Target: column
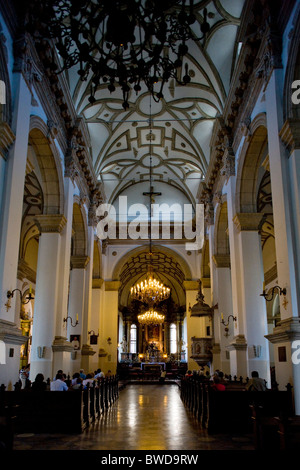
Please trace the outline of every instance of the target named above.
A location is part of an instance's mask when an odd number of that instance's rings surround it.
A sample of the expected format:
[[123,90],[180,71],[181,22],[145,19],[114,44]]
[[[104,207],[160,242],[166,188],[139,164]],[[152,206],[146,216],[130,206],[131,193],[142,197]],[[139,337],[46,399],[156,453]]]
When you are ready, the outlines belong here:
[[241,255],[238,234],[233,219],[235,215],[235,193],[236,179],[235,175],[231,175],[228,180],[226,187],[227,195],[228,225],[230,252],[230,256],[232,296],[232,315],[238,319],[234,326],[234,335],[227,348],[230,354],[230,367],[231,375],[242,376],[244,377],[248,375],[247,358],[247,344],[245,334],[244,315],[242,314],[243,310],[242,294],[244,287],[242,284],[240,272],[241,272]]
[[[76,350],[72,344],[72,348],[70,373],[78,372],[81,367],[81,347],[83,343],[82,335],[85,297],[86,268],[90,260],[88,256],[83,256],[77,255],[71,257],[70,287],[69,292],[68,321],[64,322],[65,334],[70,342],[72,340],[71,335],[79,340],[80,338],[80,345],[78,350],[77,345],[75,342]],[[78,317],[78,323],[76,326],[76,320]]]
[[201,325],[198,317],[191,317],[189,310],[190,306],[191,307],[197,302],[196,298],[198,293],[199,285],[198,281],[184,281],[184,286],[186,293],[186,315],[187,341],[186,358],[189,370],[198,370],[199,368],[198,364],[191,358],[192,352],[192,338],[202,336]]
[[36,223],[40,231],[36,286],[36,293],[34,309],[34,314],[32,334],[31,363],[31,377],[33,381],[37,373],[42,373],[46,379],[51,379],[56,371],[53,368],[53,357],[52,346],[55,335],[57,318],[57,310],[58,294],[60,278],[61,234],[62,230],[66,223],[65,215],[41,215],[36,217]]
[[86,268],[85,288],[84,297],[84,312],[82,320],[82,342],[81,355],[82,353],[81,362],[82,366],[87,372],[91,367],[90,362],[91,356],[95,355],[95,352],[89,343],[89,338],[88,331],[90,330],[91,320],[91,312],[93,271],[93,261],[94,239],[94,230],[93,226],[89,224],[88,227],[88,252],[89,262]]
[[240,274],[242,287],[241,292],[242,302],[243,306],[242,311],[245,338],[247,338],[248,350],[248,376],[250,376],[252,370],[257,370],[262,378],[266,379],[270,387],[270,373],[269,350],[267,341],[265,337],[268,333],[267,316],[265,300],[260,294],[262,293],[264,276],[263,267],[261,239],[258,229],[263,214],[255,213],[241,213],[235,215],[234,220],[238,234],[240,254]]
[[73,205],[73,198],[75,186],[71,178],[65,176],[64,181],[64,212],[66,220],[66,224],[61,234],[61,249],[59,277],[58,291],[57,314],[55,332],[55,336],[53,344],[53,351],[54,355],[53,360],[53,365],[54,371],[61,369],[65,371],[67,374],[71,374],[70,365],[70,354],[73,350],[72,346],[67,339],[66,332],[66,324],[63,320],[68,316],[69,279],[70,277],[70,261],[71,249],[72,227]]
[[[100,328],[100,323],[101,301],[102,292],[101,288],[103,283],[103,279],[97,279],[93,279],[92,290],[92,304],[91,311],[92,309],[91,318],[90,329],[89,331],[93,330],[97,336],[99,334]],[[99,359],[98,355],[99,345],[99,336],[98,337],[97,344],[91,346],[95,354],[92,358],[93,362],[92,368],[96,370],[99,366],[98,363]]]
[[230,322],[229,326],[228,337],[223,324],[221,324],[221,315],[223,314],[225,322],[227,320],[228,316],[232,314],[232,291],[231,280],[230,259],[230,255],[220,255],[216,254],[212,256],[211,265],[214,272],[214,305],[218,305],[214,312],[214,333],[215,343],[213,353],[213,366],[214,370],[218,369],[223,371],[224,373],[231,374],[229,358],[227,357],[226,352],[228,354],[227,349],[236,333],[236,323]]
[[101,358],[101,367],[104,371],[111,370],[113,374],[116,372],[117,364],[118,329],[118,293],[120,285],[120,281],[105,281],[104,284],[105,288],[103,297],[103,307],[100,318],[100,332],[101,330],[100,346],[107,354]]
[[281,288],[286,288],[287,292],[286,298],[281,294],[280,299],[281,322],[267,338],[274,344],[274,352],[276,379],[280,389],[284,390],[287,383],[292,383],[294,393],[296,414],[300,414],[300,366],[292,363],[293,340],[300,340],[299,299],[299,223],[299,164],[297,160],[299,144],[297,123],[293,122],[283,123],[282,97],[283,93],[283,69],[274,69],[269,79],[266,91],[267,123],[268,130],[269,158],[271,178],[276,251],[277,262],[278,284]]
[[25,175],[27,156],[31,101],[31,95],[21,73],[15,73],[13,77],[15,94],[12,125],[10,130],[6,125],[5,133],[1,135],[1,154],[5,153],[5,161],[2,169],[4,174],[4,185],[0,188],[3,194],[0,217],[0,337],[5,345],[5,358],[1,358],[1,383],[5,383],[10,390],[18,379],[20,347],[24,342],[21,331],[16,325],[19,313],[16,303],[18,292],[16,292],[13,299],[7,305],[7,290],[11,291],[17,287],[17,277],[20,235],[21,226]]

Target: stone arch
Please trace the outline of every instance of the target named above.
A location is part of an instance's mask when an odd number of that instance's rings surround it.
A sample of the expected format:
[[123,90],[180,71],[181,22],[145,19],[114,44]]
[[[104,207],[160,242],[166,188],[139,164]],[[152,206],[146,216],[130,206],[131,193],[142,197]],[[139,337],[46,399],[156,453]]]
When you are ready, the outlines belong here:
[[268,144],[267,129],[265,125],[265,115],[264,114],[257,116],[250,129],[250,138],[240,155],[237,173],[236,198],[236,213],[257,213],[257,194],[259,182],[261,177],[263,160],[267,157],[268,149]]
[[[171,288],[171,295],[173,303],[180,306],[185,305],[185,298],[184,281],[190,279],[190,270],[187,264],[178,253],[161,246],[155,246],[152,250],[153,254],[151,263],[153,267],[155,277],[165,285]],[[130,251],[124,255],[115,268],[113,274],[113,279],[120,281],[119,302],[121,306],[127,305],[130,301],[130,288],[134,283],[139,282],[145,278],[150,262],[148,248],[140,247]]]
[[29,144],[33,149],[36,157],[40,172],[44,196],[44,214],[62,214],[63,212],[64,201],[63,178],[62,167],[59,154],[56,147],[47,136],[49,131],[43,120],[36,116],[32,116],[30,121]]
[[[185,277],[185,280],[191,280],[192,276],[190,268],[188,264],[181,255],[174,251],[164,246],[157,245],[151,249],[154,251],[159,250],[174,258],[180,265]],[[138,254],[142,252],[146,252],[148,250],[143,247],[138,247],[126,253],[118,262],[114,268],[112,275],[112,280],[118,280],[123,266],[129,257]]]
[[83,257],[87,256],[87,224],[86,215],[83,207],[78,198],[75,195],[73,205],[73,213],[72,228],[73,230],[71,251],[72,257]]

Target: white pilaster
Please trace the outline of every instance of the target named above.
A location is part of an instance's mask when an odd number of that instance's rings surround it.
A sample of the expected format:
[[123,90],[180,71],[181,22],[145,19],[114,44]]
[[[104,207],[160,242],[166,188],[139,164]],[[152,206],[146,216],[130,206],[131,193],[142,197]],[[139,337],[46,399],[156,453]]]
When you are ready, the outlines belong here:
[[[37,373],[43,373],[45,379],[52,378],[54,373],[56,372],[53,368],[53,353],[52,348],[55,332],[57,317],[57,312],[58,290],[60,265],[61,247],[61,232],[66,221],[64,215],[40,215],[35,219],[41,233],[39,241],[37,273],[36,290],[32,336],[31,363],[31,377],[33,381]],[[44,354],[40,357],[39,352],[44,350]]]

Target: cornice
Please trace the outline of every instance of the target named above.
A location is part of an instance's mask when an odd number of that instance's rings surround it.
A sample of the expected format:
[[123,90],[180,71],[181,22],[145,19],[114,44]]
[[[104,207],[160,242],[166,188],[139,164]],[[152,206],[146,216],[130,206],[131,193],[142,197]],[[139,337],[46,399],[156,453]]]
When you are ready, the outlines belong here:
[[262,213],[238,213],[233,217],[233,221],[238,231],[257,231],[259,230],[261,221],[262,221],[263,215]]
[[288,149],[289,153],[292,153],[295,149],[299,149],[300,147],[300,118],[290,118],[285,121],[285,122],[279,134],[280,137],[283,143],[286,147]]
[[67,221],[67,220],[64,215],[47,214],[40,215],[36,216],[35,217],[35,221],[40,232],[41,233],[61,233]]

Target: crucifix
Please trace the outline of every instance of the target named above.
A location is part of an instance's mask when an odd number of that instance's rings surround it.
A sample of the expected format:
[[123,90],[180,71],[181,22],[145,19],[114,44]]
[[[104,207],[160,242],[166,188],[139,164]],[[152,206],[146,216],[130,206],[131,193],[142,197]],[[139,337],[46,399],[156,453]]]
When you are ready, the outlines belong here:
[[155,196],[161,196],[161,192],[156,192],[153,190],[153,186],[150,186],[150,191],[148,192],[143,192],[143,195],[148,196],[149,196],[150,200],[150,204],[151,216],[153,216],[153,209],[152,204],[156,203],[155,202]]

